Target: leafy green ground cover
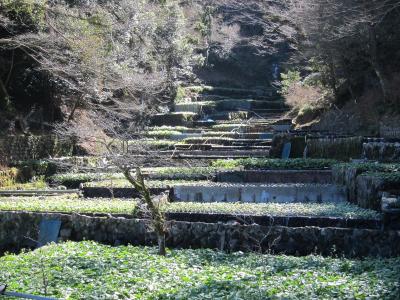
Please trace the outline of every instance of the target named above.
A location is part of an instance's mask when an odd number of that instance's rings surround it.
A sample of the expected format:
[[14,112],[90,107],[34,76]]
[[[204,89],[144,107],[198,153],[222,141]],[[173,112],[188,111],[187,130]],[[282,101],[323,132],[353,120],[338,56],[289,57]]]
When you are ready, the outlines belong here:
[[220,131],[229,131],[243,129],[251,127],[249,126],[251,125],[243,124],[239,124],[231,123],[233,124],[226,123],[225,124],[221,124],[213,125],[212,128],[213,130]]
[[0,197],[0,211],[25,211],[42,212],[89,213],[103,213],[126,214],[131,214],[136,212],[137,204],[138,202],[134,200],[114,199],[96,198],[84,199],[86,198],[80,198],[76,195],[66,195],[62,196],[25,197]]
[[174,131],[179,131],[179,132],[191,130],[193,129],[188,127],[182,126],[169,126],[163,125],[165,126],[157,126],[149,128],[149,131],[169,131],[167,130]]
[[212,163],[212,166],[216,167],[225,168],[243,167],[245,169],[297,169],[301,170],[306,169],[322,169],[331,168],[337,161],[329,159],[302,159],[298,158],[294,159],[276,159],[254,158],[247,158],[245,159],[223,160],[217,160]]
[[282,216],[320,216],[339,217],[351,219],[352,218],[359,218],[370,219],[379,218],[380,214],[373,210],[365,209],[359,207],[353,204],[347,203],[343,203],[333,204],[329,203],[325,204],[307,203],[267,203],[263,204],[243,203],[209,203],[187,202],[175,202],[168,204],[166,211],[171,212],[213,213],[236,214],[263,215]]
[[359,174],[367,172],[399,172],[400,170],[400,164],[398,163],[390,163],[392,164],[384,163],[363,162],[361,163],[341,163],[334,166],[334,168],[341,169],[355,169],[356,173]]
[[60,173],[52,176],[47,179],[54,184],[64,185],[68,187],[71,186],[75,186],[85,182],[96,181],[111,179],[123,179],[124,175],[121,173],[101,173],[88,172],[84,173]]
[[159,168],[147,168],[143,169],[144,172],[159,176],[164,175],[186,175],[190,176],[201,175],[211,175],[218,171],[219,170],[221,170],[221,168],[211,167],[161,167]]
[[151,130],[153,131],[148,131],[146,134],[147,137],[154,138],[158,138],[167,139],[171,137],[173,135],[181,135],[182,133],[181,131],[171,130]]
[[382,179],[384,182],[384,188],[391,189],[400,189],[400,171],[396,172],[369,172],[363,173],[367,176],[376,177]]
[[239,136],[239,133],[235,132],[223,131],[209,131],[211,132],[207,132],[203,134],[202,133],[202,137],[229,137],[234,138]]
[[[153,179],[164,180],[189,180],[201,179],[205,177],[210,177],[222,168],[208,167],[158,167],[156,168],[143,168],[142,171],[145,175]],[[75,185],[86,182],[116,179],[123,179],[124,175],[121,173],[99,173],[87,172],[85,173],[62,173],[54,175],[48,178],[49,182],[68,186]]]
[[[172,148],[175,144],[177,142],[169,140],[153,139],[155,140],[144,140],[140,143],[147,147],[151,149],[149,150],[166,150]],[[128,142],[128,144],[132,144],[132,142]],[[133,143],[137,143],[135,140]]]
[[227,143],[235,141],[235,139],[230,137],[192,137],[181,140],[181,143],[188,144],[212,144]]
[[335,173],[340,175],[347,180],[349,180],[349,175],[345,175],[349,170],[351,175],[354,180],[358,176],[364,176],[375,177],[383,180],[384,184],[382,188],[389,189],[400,189],[400,163],[380,163],[364,162],[362,163],[343,163],[334,165],[332,169]]
[[7,185],[0,187],[0,190],[42,190],[47,189],[49,188],[47,184],[44,179],[44,178],[41,177],[36,180],[31,180],[33,181],[23,183],[19,183],[15,182],[9,185]]
[[127,246],[112,247],[86,241],[77,243],[71,242],[46,246],[31,252],[14,255],[8,255],[0,258],[0,282],[8,282],[9,290],[44,295],[44,277],[47,284],[47,296],[65,299],[244,299],[252,300],[260,299],[397,299],[400,292],[400,258],[355,260],[312,255],[303,257],[263,255],[252,253],[245,254],[240,252],[229,254],[206,249],[192,250],[169,250],[166,257],[158,256],[156,248]]
[[[180,202],[174,202],[163,205],[162,210],[166,212],[218,213],[235,214],[267,215],[278,216],[324,216],[348,218],[357,218],[372,219],[379,218],[380,214],[372,210],[364,209],[350,203],[336,204],[322,204],[290,203],[286,204],[276,203],[259,204],[247,203],[202,203]],[[76,195],[64,195],[66,196],[38,197],[0,197],[0,210],[47,212],[105,213],[124,214],[135,214],[137,211],[138,200],[98,198],[100,199],[91,199],[80,198]]]
[[[118,188],[132,188],[132,185],[128,180],[124,179],[116,179],[114,180],[110,179],[112,180],[107,180],[90,182],[84,183],[85,188],[86,187],[97,187]],[[149,188],[158,188],[171,187],[178,184],[187,184],[192,183],[192,181],[184,180],[147,180],[146,183]],[[196,184],[206,184],[210,181],[196,181]]]

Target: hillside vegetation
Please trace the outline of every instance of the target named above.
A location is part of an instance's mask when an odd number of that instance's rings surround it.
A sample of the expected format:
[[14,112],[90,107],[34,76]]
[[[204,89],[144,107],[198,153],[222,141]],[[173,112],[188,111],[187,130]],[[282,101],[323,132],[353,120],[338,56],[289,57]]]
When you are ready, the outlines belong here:
[[135,124],[146,123],[148,115],[165,110],[181,86],[191,83],[238,87],[277,88],[293,110],[291,115],[298,126],[306,125],[325,130],[333,126],[338,132],[347,133],[377,134],[379,123],[389,124],[396,123],[400,102],[397,86],[400,81],[398,72],[400,61],[399,0],[322,0],[265,1],[215,0],[102,1],[58,0],[0,0],[0,129],[10,133],[52,129],[54,122],[73,120],[89,127],[93,119],[88,110],[123,105],[123,111],[119,110],[118,117]]

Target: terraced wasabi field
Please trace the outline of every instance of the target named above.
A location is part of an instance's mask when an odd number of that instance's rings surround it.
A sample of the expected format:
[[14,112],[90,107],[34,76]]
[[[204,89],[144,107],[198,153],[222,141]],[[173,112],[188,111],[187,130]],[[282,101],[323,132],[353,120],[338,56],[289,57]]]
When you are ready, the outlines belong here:
[[[189,99],[181,99],[169,112],[156,115],[143,140],[128,141],[126,151],[133,163],[140,155],[128,148],[139,141],[150,147],[156,157],[142,168],[143,177],[162,218],[166,245],[170,246],[165,257],[157,254],[157,238],[151,225],[151,215],[141,199],[141,195],[107,157],[70,157],[36,162],[31,182],[17,183],[18,178],[6,178],[0,190],[0,254],[10,250],[17,254],[0,255],[0,283],[8,283],[8,290],[63,299],[233,299],[253,300],[260,299],[400,299],[400,241],[396,218],[379,209],[383,190],[399,185],[398,164],[381,164],[370,162],[343,163],[333,159],[289,158],[270,158],[274,135],[291,130],[291,122],[283,117],[286,107],[272,91],[266,91],[205,87],[189,87],[182,90],[198,94]],[[36,241],[43,239],[42,228],[46,231],[46,226],[55,226],[51,243],[38,249]],[[19,165],[21,175],[32,165]],[[358,188],[367,196],[360,200]],[[368,181],[357,182],[364,176]]]
[[[164,212],[208,213],[216,213],[238,215],[248,215],[287,216],[310,216],[321,217],[326,216],[350,219],[354,218],[373,219],[380,219],[380,214],[375,211],[361,208],[353,204],[347,203],[332,204],[304,203],[270,203],[262,204],[240,203],[204,203],[182,202],[174,202],[161,205]],[[139,199],[135,200],[100,198],[81,198],[76,195],[69,196],[54,196],[32,197],[0,197],[0,211],[20,211],[43,212],[84,213],[131,214],[133,218],[138,212],[138,207]]]
[[327,258],[313,255],[302,257],[294,257],[278,255],[233,253],[229,254],[210,250],[169,250],[166,257],[157,256],[155,248],[126,246],[113,247],[101,245],[93,242],[67,243],[49,245],[31,252],[18,255],[7,255],[0,258],[0,281],[8,283],[11,290],[66,299],[232,299],[366,299],[398,299],[400,292],[400,258],[356,260],[340,258]]

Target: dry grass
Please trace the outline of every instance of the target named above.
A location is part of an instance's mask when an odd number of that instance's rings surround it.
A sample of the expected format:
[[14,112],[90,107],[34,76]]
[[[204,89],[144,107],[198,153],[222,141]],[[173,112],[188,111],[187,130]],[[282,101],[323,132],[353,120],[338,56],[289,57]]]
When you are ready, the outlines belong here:
[[326,97],[326,93],[323,92],[319,87],[302,84],[298,82],[292,84],[288,87],[287,91],[284,96],[286,104],[287,104],[293,109],[290,113],[290,117],[292,117],[294,122],[298,126],[302,125],[307,124],[314,121],[329,104],[328,98]]
[[323,101],[323,94],[320,88],[311,86],[304,85],[299,83],[291,85],[288,90],[287,94],[285,96],[285,102],[291,107],[295,109],[300,109],[305,106],[320,106]]

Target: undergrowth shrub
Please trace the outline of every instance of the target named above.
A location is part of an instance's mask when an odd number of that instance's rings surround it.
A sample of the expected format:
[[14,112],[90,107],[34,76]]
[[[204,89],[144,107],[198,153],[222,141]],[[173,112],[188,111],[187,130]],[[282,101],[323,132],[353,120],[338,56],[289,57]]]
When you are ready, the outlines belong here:
[[175,97],[174,102],[177,103],[181,103],[185,102],[186,98],[186,92],[185,88],[184,88],[180,86],[177,87],[179,88],[177,88]]
[[298,170],[307,169],[324,169],[331,168],[338,161],[330,159],[303,159],[299,158],[293,159],[276,159],[254,158],[245,158],[247,159],[225,160],[217,160],[212,163],[212,166],[216,167],[227,168],[242,167],[245,169],[300,169]]
[[400,190],[400,172],[369,172],[363,173],[367,176],[375,177],[380,179],[383,180],[383,184],[382,189],[393,189]]
[[284,96],[286,104],[293,109],[293,111],[297,114],[294,120],[295,124],[302,124],[310,122],[318,116],[329,104],[329,95],[327,91],[320,86],[318,80],[306,80],[302,81],[299,71],[289,71],[286,73],[281,73],[281,89],[280,93]]
[[387,172],[399,172],[400,170],[400,164],[398,163],[389,164],[385,164],[370,162],[364,162],[360,163],[340,163],[334,166],[333,169],[336,170],[354,169],[356,173],[357,174],[361,174],[367,172],[380,172],[378,173]]
[[18,178],[19,172],[17,168],[11,168],[1,167],[0,165],[0,187],[4,187],[11,186],[15,184]]
[[14,20],[19,23],[32,28],[38,28],[44,25],[46,10],[46,6],[47,0],[2,0],[0,3],[0,8],[6,13]]
[[55,163],[45,160],[28,160],[26,161],[21,161],[14,164],[13,166],[19,170],[19,182],[25,182],[30,180],[34,177],[40,177],[38,176],[47,177],[54,175],[57,171],[57,166]]

